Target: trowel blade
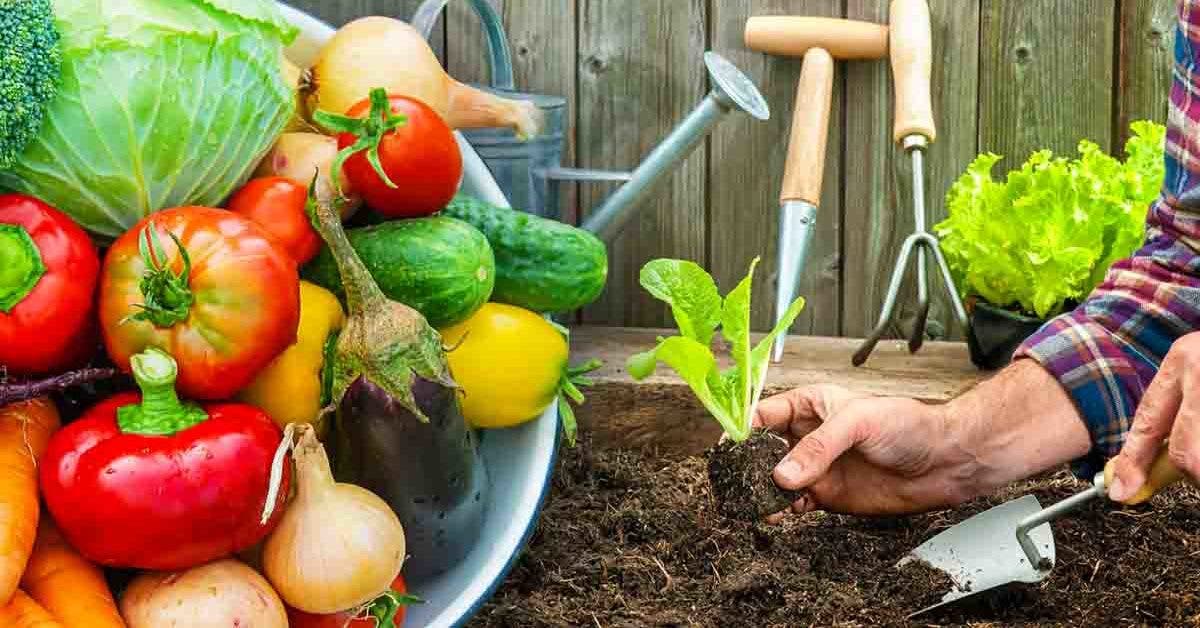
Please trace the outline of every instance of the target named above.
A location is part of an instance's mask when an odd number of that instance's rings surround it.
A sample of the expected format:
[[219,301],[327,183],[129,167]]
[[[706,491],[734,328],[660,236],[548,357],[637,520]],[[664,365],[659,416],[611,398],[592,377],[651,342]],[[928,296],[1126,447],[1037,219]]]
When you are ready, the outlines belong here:
[[[1017,540],[1016,531],[1018,525],[1024,518],[1042,510],[1040,503],[1032,494],[1007,502],[975,515],[945,530],[910,552],[896,566],[901,567],[914,560],[923,562],[946,573],[955,585],[940,602],[912,613],[911,617],[988,590],[1014,582],[1034,583],[1043,580],[1050,572],[1038,570],[1030,564]],[[1042,554],[1053,562],[1055,558],[1055,547],[1050,524],[1046,523],[1031,530],[1030,537],[1042,550]]]
[[[775,313],[775,322],[778,323],[796,296],[812,239],[816,219],[817,207],[811,203],[799,200],[784,200],[780,207],[780,226],[777,263],[778,273]],[[772,354],[772,361],[778,363],[782,358],[788,330],[784,330],[777,338]]]

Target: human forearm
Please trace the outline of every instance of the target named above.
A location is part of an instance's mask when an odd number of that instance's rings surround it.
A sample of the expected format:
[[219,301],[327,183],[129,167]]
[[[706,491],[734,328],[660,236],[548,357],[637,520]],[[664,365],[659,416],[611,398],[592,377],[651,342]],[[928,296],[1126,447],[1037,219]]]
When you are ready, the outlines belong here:
[[1009,366],[995,376],[948,403],[942,409],[954,442],[975,461],[966,480],[971,484],[967,492],[974,495],[985,494],[1014,481],[1034,475],[1085,455],[1091,447],[1090,435],[1074,403],[1051,374],[1034,361],[1022,360]]

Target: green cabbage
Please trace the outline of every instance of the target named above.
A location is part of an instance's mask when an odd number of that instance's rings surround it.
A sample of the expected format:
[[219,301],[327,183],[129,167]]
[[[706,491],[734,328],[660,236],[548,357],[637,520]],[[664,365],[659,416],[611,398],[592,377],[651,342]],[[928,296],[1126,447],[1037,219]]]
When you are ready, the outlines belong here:
[[56,22],[62,37],[62,77],[58,95],[50,104],[43,127],[10,171],[0,172],[0,186],[32,195],[56,206],[98,236],[115,237],[155,210],[182,205],[217,205],[246,180],[294,112],[294,98],[279,69],[283,48],[297,35],[271,0],[54,0]]
[[979,155],[949,190],[947,200],[948,218],[934,227],[957,285],[964,297],[977,296],[994,305],[1044,318],[1060,314],[1069,302],[1082,300],[1102,279],[1112,263],[1133,253],[1142,243],[1145,217],[1149,204],[1157,198],[1164,178],[1163,148],[1166,128],[1153,122],[1139,121],[1131,125],[1133,134],[1125,145],[1126,159],[1122,161],[1106,154],[1092,141],[1080,141],[1076,159],[1056,157],[1048,150],[1036,151],[1020,169],[1010,172],[1002,183],[992,178],[992,168],[1002,157],[989,153]]

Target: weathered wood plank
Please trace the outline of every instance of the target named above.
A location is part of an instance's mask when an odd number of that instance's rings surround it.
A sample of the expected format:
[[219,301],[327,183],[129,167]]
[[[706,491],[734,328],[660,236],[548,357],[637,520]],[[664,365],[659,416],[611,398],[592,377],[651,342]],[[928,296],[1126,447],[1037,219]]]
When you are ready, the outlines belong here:
[[1061,155],[1074,155],[1079,139],[1090,139],[1106,150],[1112,147],[1115,7],[1113,2],[1063,2],[1052,0],[1025,0],[1018,2],[984,0],[981,31],[980,148],[1007,157],[997,168],[1017,168],[1032,152],[1046,147]]
[[[933,104],[939,130],[939,138],[928,154],[926,181],[927,217],[930,230],[947,216],[946,192],[978,152],[979,6],[977,2],[964,2],[960,0],[934,0],[931,5],[934,46],[933,83]],[[965,332],[957,323],[948,297],[934,265],[930,259],[930,287],[933,298],[927,336],[940,339],[962,339]],[[911,180],[911,163],[906,163],[904,181]]]
[[[901,242],[913,231],[911,184],[911,159],[891,142],[893,107],[890,61],[854,65],[848,70],[847,101],[845,255],[843,279],[843,334],[855,336],[868,333],[878,318]],[[944,199],[946,191],[977,152],[977,109],[979,4],[957,0],[933,0],[930,4],[934,56],[931,91],[938,138],[927,152],[925,163],[926,218],[929,229],[946,216]],[[949,301],[931,259],[928,260],[931,312],[925,335],[931,338],[960,338],[962,331],[954,321]],[[894,335],[909,335],[915,307],[915,265],[909,265],[891,331]],[[887,4],[861,0],[850,0],[847,14],[854,19],[887,20]],[[863,168],[857,172],[850,164]]]
[[1172,46],[1176,23],[1177,0],[1121,0],[1118,59],[1117,103],[1116,144],[1113,150],[1120,150],[1129,135],[1129,123],[1142,118],[1165,123],[1173,63]]
[[[563,159],[564,166],[574,165],[574,114],[576,110],[576,4],[574,0],[490,0],[502,17],[513,58],[514,75],[517,91],[563,97],[567,100],[568,124]],[[447,62],[450,73],[459,80],[475,84],[488,84],[491,78],[488,66],[486,41],[476,15],[465,2],[453,2],[447,8]],[[575,185],[564,185],[560,194],[562,216],[565,221],[573,222],[577,219]]]
[[[337,2],[330,2],[326,0],[286,0],[289,4],[319,18],[336,27],[360,17],[375,15],[388,16],[407,21],[420,4],[422,0],[341,0]],[[435,29],[430,43],[439,58],[444,60],[445,34],[445,20],[441,19]]]
[[[759,15],[805,15],[842,17],[841,3],[824,0],[727,0],[712,3],[713,48],[748,74],[766,98],[771,108],[771,119],[763,123],[743,114],[727,119],[712,135],[709,171],[710,190],[709,231],[710,264],[721,289],[730,290],[745,274],[747,265],[754,256],[762,256],[756,282],[752,327],[764,331],[772,326],[777,277],[778,205],[797,81],[802,64],[799,58],[777,57],[748,50],[742,41],[746,18]],[[841,235],[842,123],[844,62],[839,62],[835,70],[834,93],[817,225],[798,295],[805,296],[807,307],[792,328],[796,333],[826,335],[839,334]]]
[[[887,279],[894,264],[896,247],[902,238],[904,208],[899,206],[893,172],[895,148],[892,142],[892,104],[890,64],[888,60],[847,64],[845,72],[846,105],[845,118],[845,165],[842,294],[842,335],[863,336],[872,328],[879,314]],[[847,18],[883,23],[888,21],[888,4],[871,0],[848,0]]]
[[[578,411],[580,430],[590,432],[597,447],[652,448],[667,456],[693,454],[704,450],[720,437],[720,429],[696,400],[688,387],[665,366],[643,382],[636,382],[623,371],[627,356],[654,346],[656,336],[675,333],[663,330],[580,327],[571,330],[572,358],[580,361],[596,357],[606,364],[593,375],[597,384],[586,391],[587,401]],[[958,343],[930,342],[918,357],[910,355],[901,341],[882,341],[868,367],[851,367],[849,358],[858,345],[857,339],[794,336],[789,339],[784,361],[770,370],[765,395],[813,384],[837,384],[870,394],[909,397],[935,403],[948,400],[987,377],[970,364],[965,345]],[[718,354],[722,363],[728,363],[727,355]]]
[[[578,64],[578,160],[584,168],[631,169],[701,100],[707,89],[702,57],[706,42],[706,2],[702,0],[583,0],[581,5]],[[705,263],[706,205],[706,151],[701,147],[661,184],[610,249],[609,286],[599,301],[584,311],[584,320],[593,323],[618,323],[643,326],[662,326],[668,319],[667,309],[640,289],[637,278],[640,267],[653,257],[677,257]],[[612,189],[606,186],[589,185],[580,190],[581,206],[591,209]]]

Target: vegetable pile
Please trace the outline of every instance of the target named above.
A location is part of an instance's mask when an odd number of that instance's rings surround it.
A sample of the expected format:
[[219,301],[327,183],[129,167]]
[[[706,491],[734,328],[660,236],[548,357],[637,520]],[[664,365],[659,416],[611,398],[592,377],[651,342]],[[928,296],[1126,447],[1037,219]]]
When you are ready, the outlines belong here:
[[475,430],[511,428],[540,417],[557,403],[568,443],[576,439],[573,410],[594,364],[571,366],[567,334],[548,315],[580,308],[598,298],[608,274],[605,247],[593,234],[462,194],[463,162],[453,128],[502,125],[532,136],[539,123],[536,108],[471,89],[447,76],[421,36],[405,22],[372,16],[348,24],[322,48],[314,68],[296,68],[282,54],[296,34],[270,0],[0,0],[0,29],[20,35],[0,42],[0,93],[0,330],[0,453],[6,478],[0,496],[0,625],[143,627],[401,626],[407,605],[422,602],[407,591],[462,560],[481,532],[490,489]]
[[1003,182],[993,179],[991,170],[1003,157],[989,153],[979,155],[950,189],[947,198],[948,218],[934,227],[955,280],[964,297],[980,297],[992,305],[1047,319],[1061,313],[1068,303],[1080,301],[1102,280],[1111,263],[1131,255],[1142,242],[1146,210],[1159,193],[1164,177],[1163,146],[1166,128],[1153,122],[1138,121],[1131,124],[1133,133],[1125,145],[1125,161],[1106,155],[1095,142],[1080,141],[1077,158],[1055,157],[1048,149],[1033,153],[1021,167],[1008,173]]

